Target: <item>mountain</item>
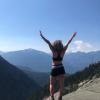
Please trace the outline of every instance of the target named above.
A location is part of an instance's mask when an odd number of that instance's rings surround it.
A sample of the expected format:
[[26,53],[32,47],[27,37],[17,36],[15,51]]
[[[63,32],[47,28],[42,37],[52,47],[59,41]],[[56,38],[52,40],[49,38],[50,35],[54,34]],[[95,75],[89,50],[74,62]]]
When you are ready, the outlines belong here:
[[25,66],[30,68],[34,70],[34,71],[41,72],[45,72],[50,70],[51,58],[49,54],[39,51],[32,49],[27,49],[18,51],[3,53],[2,55],[6,60],[15,65],[19,66],[20,69],[20,66]]
[[29,99],[34,92],[35,94],[35,91],[37,91],[41,89],[39,85],[37,84],[36,83],[33,79],[29,78],[25,73],[13,65],[8,62],[2,57],[0,55],[0,100],[29,100]]
[[[4,53],[3,52],[2,56],[11,63],[18,66],[25,66],[30,68],[34,70],[34,71],[41,72],[50,72],[51,66],[51,55],[41,51],[39,51],[32,49],[27,49],[23,50],[10,52]],[[64,61],[63,62],[65,67],[66,73],[74,73],[78,71],[83,69],[89,65],[89,64],[94,63],[100,60],[100,51],[96,51],[87,53],[82,52],[68,53],[66,53],[64,57]]]
[[82,70],[86,67],[90,65],[89,64],[98,62],[99,60],[100,62],[100,51],[93,51],[95,52],[91,52],[85,53],[83,52],[69,53],[64,56],[64,62],[63,62],[65,66],[66,71],[70,73],[74,73],[78,71]]
[[3,54],[2,50],[1,52],[0,50],[0,55]]

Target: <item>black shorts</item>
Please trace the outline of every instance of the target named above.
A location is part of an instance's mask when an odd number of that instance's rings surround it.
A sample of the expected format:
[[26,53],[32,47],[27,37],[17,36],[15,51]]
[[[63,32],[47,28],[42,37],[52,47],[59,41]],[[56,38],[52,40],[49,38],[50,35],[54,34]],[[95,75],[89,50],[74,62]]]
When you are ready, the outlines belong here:
[[51,76],[58,76],[64,74],[65,74],[65,70],[63,66],[57,68],[53,68],[51,71]]

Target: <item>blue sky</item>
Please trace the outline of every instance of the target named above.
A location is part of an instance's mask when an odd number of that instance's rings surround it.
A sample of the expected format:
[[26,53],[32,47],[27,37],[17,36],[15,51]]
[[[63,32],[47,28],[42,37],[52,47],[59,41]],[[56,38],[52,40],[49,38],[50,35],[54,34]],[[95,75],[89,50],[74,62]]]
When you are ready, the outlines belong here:
[[42,30],[43,33],[45,37],[46,37],[52,42],[57,39],[61,39],[62,40],[64,44],[68,41],[73,32],[77,32],[77,35],[70,45],[68,51],[82,51],[87,52],[96,50],[100,50],[100,44],[99,46],[100,40],[100,0],[0,0],[0,50],[3,51],[8,51],[19,50],[29,48],[31,48],[47,52],[50,52],[49,48],[39,35],[39,30]]

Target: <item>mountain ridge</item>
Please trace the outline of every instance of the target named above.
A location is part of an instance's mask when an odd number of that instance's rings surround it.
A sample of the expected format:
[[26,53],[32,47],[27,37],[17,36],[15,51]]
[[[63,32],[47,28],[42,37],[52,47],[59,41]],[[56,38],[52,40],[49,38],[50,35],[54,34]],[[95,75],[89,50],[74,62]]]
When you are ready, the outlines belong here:
[[[39,51],[32,49],[27,49],[23,50],[3,53],[2,56],[11,63],[17,66],[25,66],[30,68],[34,70],[34,71],[41,72],[50,72],[51,66],[51,64],[52,58],[50,54],[40,51]],[[94,63],[98,61],[99,61],[100,57],[100,51],[94,51],[86,53],[84,52],[80,52],[70,53],[66,53],[64,57],[63,63],[65,67],[66,72],[69,73],[74,73],[85,68],[83,67],[87,67],[89,64]]]

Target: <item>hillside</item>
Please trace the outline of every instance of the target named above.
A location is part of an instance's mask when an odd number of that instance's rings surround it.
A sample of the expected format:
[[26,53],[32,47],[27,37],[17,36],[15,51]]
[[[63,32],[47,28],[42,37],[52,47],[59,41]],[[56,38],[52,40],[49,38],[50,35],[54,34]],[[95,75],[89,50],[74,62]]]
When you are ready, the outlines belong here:
[[76,91],[64,96],[63,99],[64,100],[100,100],[100,78],[95,78],[97,79],[92,80],[85,84]]
[[49,82],[49,73],[45,72],[36,72],[31,69],[32,68],[26,67],[21,67],[21,68],[23,71],[24,72],[32,79],[40,86],[43,87]]
[[31,95],[35,93],[35,91],[39,90],[41,89],[37,83],[30,78],[22,71],[17,68],[13,65],[9,63],[4,59],[0,56],[0,100],[30,100],[28,99],[32,96]]
[[[89,81],[87,81],[89,82],[85,84],[76,91],[63,96],[63,100],[100,100],[100,78],[95,78],[97,79],[93,79]],[[57,100],[58,96],[58,93],[56,93],[55,96],[56,99],[54,100]],[[45,99],[43,100],[49,100],[49,98]],[[82,84],[81,82],[80,84]]]

